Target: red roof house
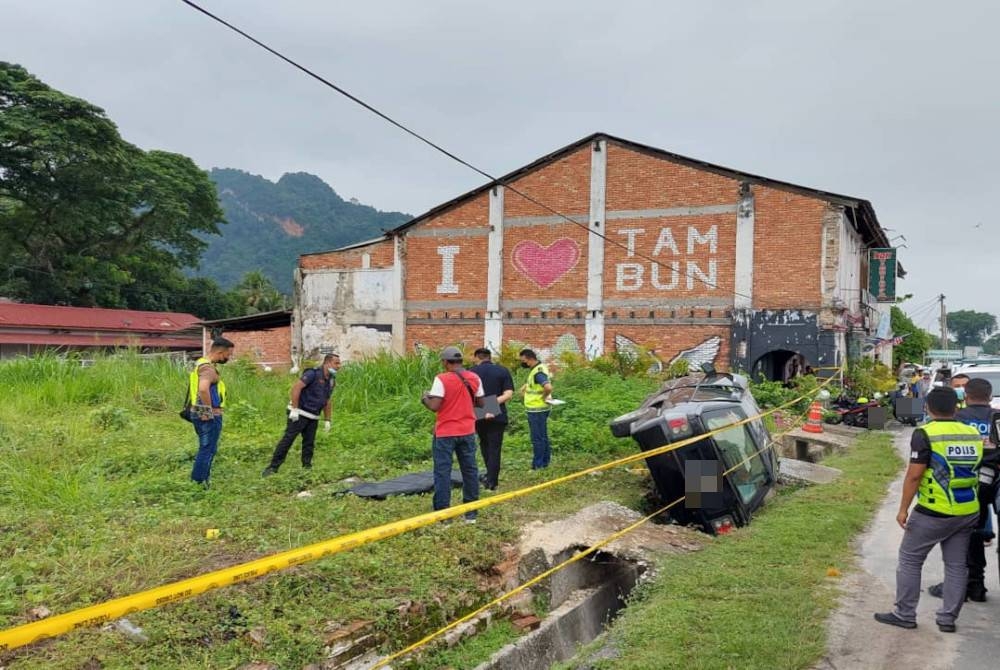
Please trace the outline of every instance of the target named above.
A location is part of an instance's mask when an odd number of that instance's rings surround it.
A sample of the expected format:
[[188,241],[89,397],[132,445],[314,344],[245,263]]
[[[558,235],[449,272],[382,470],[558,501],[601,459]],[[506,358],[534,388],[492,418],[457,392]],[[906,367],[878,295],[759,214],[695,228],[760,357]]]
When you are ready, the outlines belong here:
[[130,346],[147,350],[196,351],[202,348],[201,329],[196,326],[200,319],[192,314],[113,309],[55,306],[0,302],[0,358],[32,354],[47,350],[105,350]]

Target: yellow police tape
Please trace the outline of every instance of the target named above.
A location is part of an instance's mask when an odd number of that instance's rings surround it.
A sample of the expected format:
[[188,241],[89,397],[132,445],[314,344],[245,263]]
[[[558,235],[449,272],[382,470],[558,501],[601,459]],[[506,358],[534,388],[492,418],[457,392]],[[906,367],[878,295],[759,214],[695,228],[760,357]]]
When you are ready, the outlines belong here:
[[348,534],[179,581],[5,630],[0,632],[0,651],[6,651],[83,628],[99,625],[143,610],[150,609],[192,597],[213,590],[259,578],[267,574],[323,558],[481,509],[528,495],[599,472],[629,464],[681,448],[728,429],[758,420],[803,400],[808,396],[801,396],[775,408],[716,430],[589,468],[551,480],[487,498],[416,516]]
[[[682,496],[677,499],[622,529],[596,542],[556,565],[501,595],[477,609],[453,621],[413,643],[407,647],[380,659],[370,669],[375,670],[412,653],[446,633],[486,612],[564,568],[590,555],[684,501],[687,496]],[[722,473],[723,477],[727,476],[756,456],[772,448],[778,441],[773,437],[766,445]],[[787,430],[779,433],[777,437],[787,434],[806,421],[808,410]]]

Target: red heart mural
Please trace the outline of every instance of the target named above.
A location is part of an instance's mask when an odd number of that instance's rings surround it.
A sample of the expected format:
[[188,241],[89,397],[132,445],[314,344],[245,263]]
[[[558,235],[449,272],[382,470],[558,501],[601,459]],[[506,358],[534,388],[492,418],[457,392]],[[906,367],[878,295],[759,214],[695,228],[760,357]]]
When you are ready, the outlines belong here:
[[512,252],[512,261],[516,269],[534,282],[541,288],[546,289],[550,287],[574,267],[580,258],[579,244],[571,238],[562,238],[545,247],[531,240],[523,240],[515,245]]

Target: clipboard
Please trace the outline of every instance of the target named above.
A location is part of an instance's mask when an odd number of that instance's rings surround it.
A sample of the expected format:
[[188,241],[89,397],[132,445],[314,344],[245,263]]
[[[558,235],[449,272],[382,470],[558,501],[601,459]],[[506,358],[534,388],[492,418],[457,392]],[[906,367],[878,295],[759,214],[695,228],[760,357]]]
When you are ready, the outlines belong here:
[[488,395],[483,398],[484,403],[482,407],[474,407],[475,416],[477,421],[486,419],[485,415],[489,413],[496,417],[501,416],[501,409],[496,395]]

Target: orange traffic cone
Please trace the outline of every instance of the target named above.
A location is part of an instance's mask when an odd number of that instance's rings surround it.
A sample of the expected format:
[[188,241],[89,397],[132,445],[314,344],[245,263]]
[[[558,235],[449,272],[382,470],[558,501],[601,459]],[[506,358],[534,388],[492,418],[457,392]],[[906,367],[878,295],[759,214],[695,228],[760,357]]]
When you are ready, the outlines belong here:
[[810,408],[806,424],[802,428],[803,432],[818,433],[822,433],[822,409],[819,402],[813,402]]

